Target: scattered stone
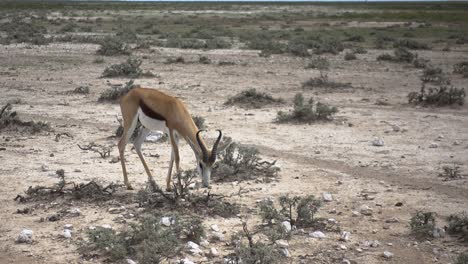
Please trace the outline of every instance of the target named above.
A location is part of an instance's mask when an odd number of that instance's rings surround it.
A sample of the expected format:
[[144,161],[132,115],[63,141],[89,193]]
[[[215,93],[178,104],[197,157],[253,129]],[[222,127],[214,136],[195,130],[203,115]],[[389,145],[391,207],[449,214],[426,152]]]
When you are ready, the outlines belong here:
[[432,232],[432,235],[434,238],[438,238],[445,237],[445,229],[439,227],[435,227]]
[[370,247],[376,248],[380,246],[380,242],[377,240],[372,240],[374,241],[370,241]]
[[72,209],[68,209],[67,212],[69,216],[76,217],[81,215],[81,212],[79,208],[70,208]]
[[215,248],[210,248],[210,256],[211,256],[215,257],[219,255],[219,253],[217,249]]
[[370,207],[366,205],[362,205],[360,208],[360,212],[361,214],[369,216],[372,215],[373,211]]
[[283,239],[275,241],[275,244],[280,248],[287,248],[289,247],[289,243],[285,240],[281,240]]
[[338,240],[343,241],[349,241],[350,237],[350,232],[346,231],[342,231],[340,237],[340,239]]
[[51,215],[45,218],[47,219],[47,220],[52,222],[59,221],[61,218],[62,217],[61,214],[55,214]]
[[364,251],[360,248],[356,248],[356,251],[360,253],[362,253]]
[[384,142],[383,138],[376,138],[372,141],[372,145],[374,146],[378,146],[379,147],[384,146],[385,143]]
[[109,213],[114,214],[118,214],[124,211],[125,211],[125,207],[123,206],[120,207],[110,208],[108,210]]
[[71,224],[65,224],[64,227],[64,229],[72,230],[73,229],[73,225]]
[[200,241],[200,245],[206,248],[207,247],[208,247],[210,243],[205,239],[203,239]]
[[309,235],[314,238],[322,239],[326,237],[326,236],[323,232],[319,231],[316,231],[309,234]]
[[391,242],[387,243],[388,246],[393,246],[393,243],[389,243]]
[[339,245],[339,247],[338,248],[342,250],[347,250],[347,247],[344,245]]
[[192,261],[187,258],[185,258],[179,261],[181,262],[178,263],[185,264],[194,264],[196,263]]
[[212,237],[215,241],[219,241],[223,242],[225,239],[224,235],[220,232],[212,232]]
[[289,250],[286,248],[280,248],[279,251],[283,256],[289,258],[290,256]]
[[356,211],[352,211],[352,216],[355,217],[359,216],[360,214],[360,213]]
[[429,146],[429,148],[438,148],[438,144],[433,142],[433,144],[432,142]]
[[400,220],[396,217],[392,217],[392,218],[386,220],[385,222],[388,223],[398,223],[399,221]]
[[329,202],[333,201],[333,197],[331,193],[325,192],[322,194],[322,197],[325,202]]
[[283,221],[281,224],[285,231],[290,232],[292,229],[291,225],[289,221]]
[[454,140],[453,145],[460,145],[461,144],[460,141],[455,141]]
[[215,224],[214,224],[210,226],[211,230],[216,231],[214,232],[219,232],[220,231],[219,227]]
[[328,213],[331,214],[336,214],[337,211],[336,208],[331,209]]
[[65,229],[62,234],[62,238],[63,237],[67,239],[70,239],[72,236],[72,234],[70,230],[69,229]]
[[199,245],[191,241],[188,241],[186,245],[186,247],[189,251],[191,253],[195,255],[203,253],[202,252],[202,251],[199,246]]
[[32,243],[33,239],[33,231],[28,229],[23,229],[18,236],[16,242],[21,243]]
[[394,254],[388,251],[384,251],[383,253],[383,257],[387,259],[391,259],[394,255]]
[[331,218],[327,219],[328,222],[334,224],[338,223],[337,222],[337,220],[333,218]]
[[174,219],[171,217],[162,217],[160,221],[161,224],[168,227],[172,225],[173,223],[174,225]]
[[108,229],[112,229],[112,226],[108,224],[104,224],[100,226],[103,228]]
[[137,262],[136,262],[131,259],[126,259],[127,263],[128,264],[137,264]]
[[49,171],[49,166],[47,164],[43,164],[41,165],[41,169],[44,173],[45,172]]

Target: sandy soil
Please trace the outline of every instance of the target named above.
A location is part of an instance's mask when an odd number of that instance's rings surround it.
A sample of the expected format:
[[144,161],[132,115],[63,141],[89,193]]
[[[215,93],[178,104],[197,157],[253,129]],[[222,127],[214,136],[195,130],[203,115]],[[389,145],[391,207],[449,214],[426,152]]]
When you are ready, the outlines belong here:
[[[462,163],[462,171],[468,171],[468,106],[453,108],[420,108],[407,105],[406,93],[419,90],[421,71],[410,66],[376,61],[376,56],[383,50],[371,50],[354,61],[344,61],[341,55],[328,57],[332,65],[328,75],[333,80],[352,83],[353,88],[335,92],[301,90],[301,82],[320,74],[317,70],[304,69],[307,60],[285,56],[259,57],[256,51],[240,50],[200,51],[154,48],[152,52],[142,51],[135,53],[139,57],[146,56],[142,68],[154,72],[158,77],[137,79],[135,83],[148,87],[153,87],[179,97],[186,102],[192,113],[206,118],[210,132],[206,135],[214,139],[218,127],[236,141],[258,147],[264,159],[276,159],[281,168],[280,181],[271,183],[240,182],[236,187],[229,183],[214,184],[212,192],[230,194],[242,187],[250,192],[231,200],[252,209],[256,200],[286,194],[313,194],[320,197],[323,192],[331,192],[335,201],[325,203],[318,216],[336,219],[343,230],[351,232],[351,241],[338,242],[339,233],[327,233],[328,238],[318,241],[305,234],[296,236],[290,241],[291,263],[339,263],[344,257],[359,263],[450,263],[456,254],[467,250],[467,245],[450,236],[436,240],[418,241],[410,235],[408,222],[415,210],[429,210],[437,213],[439,223],[443,224],[446,216],[468,209],[468,187],[466,178],[454,181],[443,181],[438,175],[443,164]],[[108,139],[118,126],[119,108],[117,104],[97,103],[97,97],[112,84],[122,84],[128,80],[99,78],[106,66],[123,61],[125,57],[106,57],[104,64],[94,64],[96,45],[54,43],[43,47],[29,47],[25,45],[0,46],[0,106],[13,99],[21,99],[14,107],[23,120],[40,120],[49,122],[54,131],[35,135],[2,131],[0,138],[0,177],[0,263],[95,263],[101,260],[83,260],[76,250],[78,242],[88,226],[106,224],[118,227],[115,217],[106,211],[110,207],[120,205],[118,199],[104,203],[90,203],[75,201],[67,203],[21,204],[12,200],[30,186],[51,184],[58,181],[54,171],[64,168],[67,179],[78,182],[96,179],[105,183],[123,182],[120,163],[110,163],[111,158],[103,159],[96,153],[80,150],[77,145],[92,142],[112,146],[111,157],[117,156],[116,139]],[[340,111],[333,122],[308,125],[273,124],[277,111],[289,109],[296,92],[303,92],[306,97],[313,96],[339,107]],[[247,110],[222,105],[228,97],[250,87],[286,99],[289,106]],[[169,161],[169,144],[147,143],[143,146],[146,159],[158,183],[163,184]],[[468,53],[456,51],[448,52],[430,51],[418,53],[450,73],[453,63],[468,59]],[[146,175],[135,152],[128,147],[127,162],[131,181],[137,189],[145,184]],[[205,65],[196,63],[164,64],[167,57],[183,56],[186,61],[197,62],[200,54],[214,61],[234,61],[234,66]],[[207,227],[212,223],[218,224],[227,237],[235,230],[241,230],[240,219],[208,218],[205,223]],[[58,222],[38,221],[62,209],[79,207],[83,215],[76,217],[66,217]],[[15,244],[15,238],[24,227],[34,230],[35,243],[31,244]],[[194,168],[194,157],[189,147],[183,143],[181,150],[182,168]],[[59,237],[66,222],[74,225],[74,238],[70,241]],[[66,92],[85,84],[91,88],[90,95],[73,95]],[[374,211],[372,216],[351,216],[362,205],[369,205]],[[377,240],[382,244],[378,247],[357,251],[365,240]],[[32,205],[36,209],[29,215],[16,214],[17,209]],[[385,139],[385,147],[375,147],[370,143],[376,136]],[[453,74],[453,85],[466,87],[467,81]],[[386,249],[396,255],[390,260],[385,260],[381,255]],[[68,132],[73,138],[63,137],[56,143],[55,134]],[[376,100],[386,100],[388,106],[376,105]],[[222,255],[226,253],[223,243],[217,243]],[[394,216],[399,220],[395,223],[385,223]],[[120,191],[122,195],[131,195],[137,192]],[[258,216],[251,215],[252,222],[258,221]],[[438,143],[438,148],[430,148],[431,143]],[[366,201],[366,193],[375,199]],[[134,203],[124,205],[134,209]],[[401,207],[394,206],[398,202],[404,203]],[[338,249],[343,243],[347,250]],[[159,159],[149,155],[160,154]]]

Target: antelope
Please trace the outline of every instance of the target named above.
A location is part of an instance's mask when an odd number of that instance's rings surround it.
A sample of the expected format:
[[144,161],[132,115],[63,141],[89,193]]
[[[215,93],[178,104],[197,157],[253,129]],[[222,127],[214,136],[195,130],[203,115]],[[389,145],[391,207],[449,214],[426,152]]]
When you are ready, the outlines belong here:
[[206,145],[200,135],[203,130],[198,129],[184,103],[179,99],[154,89],[137,87],[132,89],[125,95],[120,98],[120,104],[123,121],[124,132],[118,143],[120,158],[124,179],[124,183],[129,190],[133,189],[128,179],[124,156],[125,148],[127,143],[132,142],[148,176],[148,179],[152,186],[157,186],[146,163],[141,151],[141,147],[145,139],[151,131],[160,131],[169,135],[171,147],[171,156],[166,181],[166,190],[171,191],[171,177],[174,161],[175,161],[177,173],[180,173],[179,140],[181,136],[189,144],[195,155],[198,173],[202,176],[202,183],[203,187],[209,187],[212,167],[216,160],[217,151],[225,148],[228,144],[220,148],[218,146],[222,137],[222,130],[217,130],[219,134],[211,150],[207,149]]

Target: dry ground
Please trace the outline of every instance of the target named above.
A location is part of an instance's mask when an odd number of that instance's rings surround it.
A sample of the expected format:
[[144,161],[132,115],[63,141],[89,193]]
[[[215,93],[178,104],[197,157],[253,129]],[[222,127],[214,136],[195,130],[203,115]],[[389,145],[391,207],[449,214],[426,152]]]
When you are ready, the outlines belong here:
[[[376,56],[386,51],[369,49],[367,54],[358,54],[358,60],[344,62],[343,55],[325,55],[331,62],[329,77],[334,80],[352,83],[353,88],[337,92],[303,91],[300,83],[320,74],[317,70],[304,69],[308,59],[277,55],[266,58],[259,57],[257,51],[236,49],[203,51],[151,47],[151,51],[139,51],[133,54],[143,59],[142,68],[156,73],[158,77],[137,79],[135,83],[160,90],[179,97],[186,102],[192,113],[206,118],[209,130],[208,137],[216,137],[215,129],[219,128],[236,141],[257,147],[265,159],[277,159],[281,169],[279,182],[269,183],[242,182],[235,186],[230,183],[213,184],[213,193],[232,194],[242,187],[250,192],[231,200],[253,210],[258,199],[289,194],[298,195],[332,193],[335,200],[327,203],[319,210],[319,216],[337,219],[342,230],[351,231],[351,242],[338,242],[339,234],[329,232],[327,239],[319,241],[304,234],[293,237],[290,243],[291,263],[339,263],[339,259],[346,258],[362,263],[450,263],[457,254],[467,250],[467,245],[451,237],[418,242],[410,233],[408,223],[412,214],[418,210],[434,211],[442,225],[446,216],[468,209],[468,187],[466,178],[454,181],[443,181],[438,175],[443,164],[460,163],[464,172],[468,171],[468,107],[428,108],[409,106],[406,98],[407,92],[419,90],[421,71],[409,65],[375,61]],[[0,263],[95,263],[101,260],[83,260],[76,250],[76,243],[89,226],[105,224],[120,226],[106,209],[120,205],[119,201],[102,203],[77,201],[55,204],[52,200],[38,205],[31,215],[15,214],[24,205],[12,200],[30,186],[51,184],[58,181],[54,171],[64,168],[67,179],[78,182],[96,179],[105,183],[122,182],[120,163],[112,163],[95,153],[80,150],[76,145],[92,142],[112,146],[111,157],[117,156],[116,139],[108,139],[118,126],[116,118],[120,111],[117,104],[97,103],[97,97],[112,84],[123,84],[128,80],[99,78],[105,66],[122,61],[124,57],[106,57],[104,65],[93,63],[98,45],[86,44],[52,43],[47,46],[9,45],[0,46],[0,106],[13,99],[21,99],[14,107],[23,120],[40,120],[49,122],[54,131],[32,135],[3,130],[0,137],[0,182]],[[273,122],[278,110],[289,109],[296,92],[303,92],[307,98],[312,95],[338,107],[340,111],[333,122],[308,125],[277,124]],[[228,97],[248,88],[254,88],[288,100],[287,106],[248,110],[222,105]],[[145,143],[143,152],[159,184],[163,184],[168,164],[170,146],[166,143]],[[448,51],[433,50],[418,53],[450,73],[453,64],[468,59],[466,49]],[[127,160],[130,179],[137,188],[144,186],[146,175],[135,152],[128,147]],[[185,60],[197,62],[201,54],[214,61],[234,61],[234,66],[203,65],[198,63],[164,64],[168,57],[183,56]],[[227,237],[242,226],[239,219],[207,218],[205,224],[217,223]],[[82,216],[63,219],[57,222],[38,221],[61,209],[79,206]],[[15,244],[15,238],[24,227],[35,231],[34,244]],[[182,168],[194,168],[194,158],[187,144],[182,144]],[[360,253],[356,251],[362,241],[379,239],[381,246]],[[60,238],[64,223],[72,223],[75,229],[72,241]],[[91,88],[90,95],[72,95],[65,92],[85,84]],[[368,205],[375,210],[372,216],[351,216],[362,205]],[[466,88],[467,80],[451,74],[453,85]],[[370,143],[376,136],[385,139],[385,147],[375,147]],[[394,252],[394,258],[386,261],[381,255],[384,250]],[[63,137],[56,143],[55,134],[68,132],[73,138]],[[117,195],[130,195],[137,192],[120,190]],[[376,105],[377,100],[387,100],[388,106]],[[364,193],[369,193],[375,200],[364,200]],[[246,216],[257,223],[258,216],[253,214]],[[399,218],[397,223],[385,223],[393,217]],[[347,250],[336,249],[339,244],[346,244]],[[216,245],[226,255],[222,242]],[[428,148],[435,141],[439,148]],[[128,203],[127,208],[135,208],[135,203]],[[391,126],[397,126],[401,129],[395,132]],[[398,202],[404,203],[401,207],[394,206]],[[216,258],[205,263],[222,260]],[[334,207],[337,213],[329,213]]]

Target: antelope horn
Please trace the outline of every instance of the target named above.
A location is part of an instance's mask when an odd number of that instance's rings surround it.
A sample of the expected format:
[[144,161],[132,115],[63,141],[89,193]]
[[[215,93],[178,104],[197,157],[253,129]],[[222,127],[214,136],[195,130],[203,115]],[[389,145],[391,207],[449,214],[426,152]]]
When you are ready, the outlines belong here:
[[196,135],[196,139],[201,150],[203,155],[203,160],[204,162],[208,161],[208,152],[204,144],[202,143],[200,138],[199,135],[202,131],[205,131],[203,130],[199,130]]
[[216,154],[218,146],[222,137],[222,133],[221,130],[218,129],[219,135],[216,141],[213,146],[211,154],[210,161],[212,164],[216,159]]

